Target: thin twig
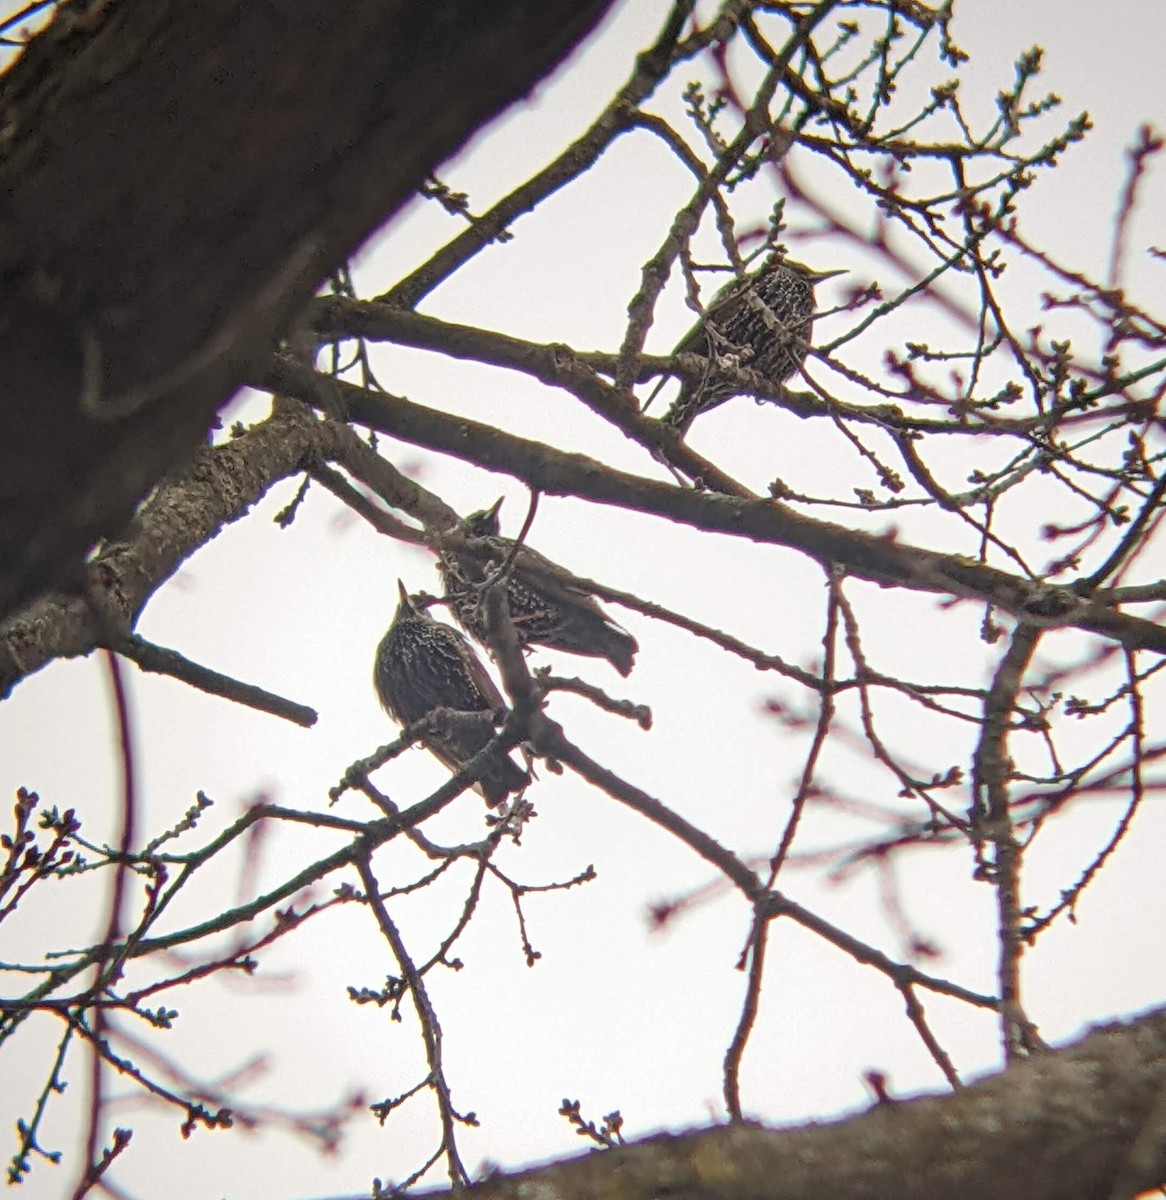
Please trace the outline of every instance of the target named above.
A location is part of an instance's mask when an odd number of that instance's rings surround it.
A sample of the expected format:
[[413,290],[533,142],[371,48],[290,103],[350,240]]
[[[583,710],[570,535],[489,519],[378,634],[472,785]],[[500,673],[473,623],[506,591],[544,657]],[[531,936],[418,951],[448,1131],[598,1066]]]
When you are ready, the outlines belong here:
[[449,1180],[456,1191],[470,1182],[470,1178],[459,1156],[456,1138],[456,1124],[460,1117],[454,1108],[445,1075],[442,1054],[442,1031],[422,976],[416,967],[395,924],[392,920],[380,895],[379,886],[367,854],[356,862],[365,891],[365,898],[376,918],[378,925],[389,944],[411,993],[421,1029],[430,1073],[429,1077],[436,1096],[443,1133],[443,1147],[447,1161]]
[[191,661],[177,651],[149,642],[134,633],[118,639],[111,649],[137,664],[143,671],[168,675],[203,691],[285,719],[306,728],[312,727],[319,717],[315,710]]

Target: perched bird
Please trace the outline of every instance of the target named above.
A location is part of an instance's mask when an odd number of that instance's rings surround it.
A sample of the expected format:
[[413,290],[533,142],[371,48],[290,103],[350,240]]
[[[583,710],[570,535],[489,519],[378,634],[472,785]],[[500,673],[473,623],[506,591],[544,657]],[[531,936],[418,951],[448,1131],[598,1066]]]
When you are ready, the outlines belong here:
[[[704,378],[684,381],[678,396],[662,420],[681,433],[686,430],[695,416],[740,393],[738,385],[717,375],[715,356],[742,352],[741,364],[775,383],[784,383],[801,368],[808,350],[815,308],[814,285],[844,272],[840,270],[822,272],[770,254],[760,269],[742,279],[734,278],[713,296],[700,322],[680,341],[673,353],[697,353],[710,359]],[[762,313],[758,301],[769,311]]]
[[438,563],[446,597],[458,622],[479,641],[486,642],[486,617],[481,602],[482,583],[505,563],[509,563],[506,585],[509,612],[520,644],[524,646],[537,644],[580,655],[605,658],[625,677],[630,673],[639,646],[631,635],[613,623],[590,595],[572,582],[570,574],[537,552],[500,535],[499,513],[501,498],[492,507],[469,515],[464,523],[470,536],[487,541],[487,556],[479,560],[465,553],[444,552]]
[[[399,580],[400,603],[392,624],[377,649],[373,683],[383,706],[401,725],[409,725],[441,707],[461,713],[493,714],[505,707],[501,694],[465,637],[452,627],[435,621],[416,597],[411,597]],[[453,721],[447,731],[426,733],[421,740],[450,770],[457,771],[490,741],[493,735],[492,721],[483,718],[480,722]],[[475,785],[491,806],[502,803],[509,793],[519,791],[530,782],[529,776],[506,754],[497,752]]]

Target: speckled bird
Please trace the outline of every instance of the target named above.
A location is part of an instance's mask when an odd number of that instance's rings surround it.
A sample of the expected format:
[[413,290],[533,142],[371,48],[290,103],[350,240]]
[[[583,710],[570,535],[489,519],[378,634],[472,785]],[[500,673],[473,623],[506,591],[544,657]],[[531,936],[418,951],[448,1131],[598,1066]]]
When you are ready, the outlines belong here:
[[[410,595],[399,580],[400,603],[392,624],[377,649],[373,684],[384,708],[404,727],[441,708],[467,713],[496,713],[505,708],[503,698],[477,654],[459,631],[432,618],[418,597]],[[494,733],[489,722],[424,734],[423,744],[454,772],[458,770],[489,742]],[[501,804],[510,793],[522,790],[531,780],[506,753],[495,754],[475,786],[491,806]]]
[[[814,288],[817,283],[845,272],[841,270],[821,271],[770,255],[760,269],[742,279],[734,278],[714,295],[700,321],[680,342],[672,353],[696,353],[709,358],[709,367],[702,379],[683,381],[678,396],[662,420],[680,432],[686,431],[695,416],[740,393],[738,384],[717,375],[716,356],[741,353],[740,363],[775,384],[783,383],[799,371],[807,355],[815,310]],[[757,300],[766,305],[768,315],[759,310]]]
[[499,510],[502,503],[501,497],[492,507],[469,515],[465,521],[466,533],[487,543],[487,557],[479,561],[467,554],[444,553],[438,561],[446,598],[457,621],[478,640],[486,644],[486,618],[481,602],[481,583],[514,554],[507,578],[507,603],[520,645],[541,645],[570,653],[607,659],[624,677],[630,673],[639,644],[630,634],[613,623],[590,594],[573,583],[570,574],[525,544],[515,547],[515,540],[500,536]]

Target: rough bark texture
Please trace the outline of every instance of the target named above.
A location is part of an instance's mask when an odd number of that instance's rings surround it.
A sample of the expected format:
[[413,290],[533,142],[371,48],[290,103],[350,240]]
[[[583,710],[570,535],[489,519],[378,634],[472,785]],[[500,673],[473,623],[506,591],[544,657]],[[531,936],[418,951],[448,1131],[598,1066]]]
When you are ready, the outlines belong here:
[[321,279],[411,194],[434,167],[507,103],[525,93],[593,27],[611,0],[347,0],[303,0],[277,5],[229,0],[87,0],[66,6],[0,81],[0,375],[5,385],[4,437],[0,438],[0,614],[73,571],[96,536],[116,531],[149,486],[197,442],[218,408],[290,323]]
[[981,1200],[1009,1197],[1026,1200],[1126,1200],[1166,1178],[1166,1010],[1159,1010],[1134,1025],[1109,1027],[1058,1053],[1042,1055],[958,1093],[899,1104],[885,1104],[849,1121],[785,1131],[738,1125],[652,1139],[614,1151],[598,1153],[517,1175],[493,1178],[474,1190],[482,1200],[711,1200]]

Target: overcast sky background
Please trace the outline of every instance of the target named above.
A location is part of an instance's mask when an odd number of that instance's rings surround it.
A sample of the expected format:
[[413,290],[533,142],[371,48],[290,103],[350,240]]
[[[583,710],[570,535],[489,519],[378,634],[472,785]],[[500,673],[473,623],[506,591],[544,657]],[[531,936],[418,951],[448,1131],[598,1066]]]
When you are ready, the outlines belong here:
[[[564,880],[595,863],[595,883],[525,900],[529,934],[543,958],[527,969],[507,895],[492,888],[456,950],[466,969],[429,975],[455,1104],[482,1122],[458,1134],[465,1162],[509,1167],[580,1148],[556,1108],[568,1096],[593,1120],[618,1107],[628,1136],[723,1118],[721,1062],[737,1018],[744,977],[734,969],[750,914],[724,890],[652,934],[648,906],[707,884],[710,870],[687,849],[573,778],[544,776],[531,792],[540,816],[496,861],[526,884]],[[317,811],[345,767],[394,735],[370,688],[372,654],[396,607],[396,583],[438,591],[430,555],[377,536],[317,487],[287,534],[270,523],[295,490],[277,487],[256,512],[198,553],[149,605],[139,632],[192,658],[317,708],[321,720],[310,732],[130,669],[147,831],[173,824],[201,789],[217,802],[194,846],[260,796]],[[809,738],[764,715],[767,698],[798,699],[798,691],[671,628],[617,613],[641,642],[636,671],[624,682],[603,662],[538,657],[654,709],[652,734],[560,694],[550,710],[577,744],[744,855],[767,855],[780,832]],[[159,1045],[217,1081],[257,1055],[266,1067],[241,1092],[250,1102],[316,1110],[359,1088],[369,1103],[410,1088],[425,1071],[415,1021],[346,1000],[347,986],[378,988],[395,966],[364,913],[352,907],[323,915],[277,946],[254,981],[215,982],[165,1000],[184,1015]],[[1096,131],[1022,200],[1022,226],[1058,259],[1087,274],[1103,274],[1127,147],[1142,121],[1165,125],[1160,4],[1134,0],[1101,7],[1072,0],[962,0],[953,32],[972,60],[960,90],[968,113],[987,115],[1022,49],[1045,46],[1044,90],[1063,96],[1062,118],[1087,108]],[[589,176],[561,193],[424,302],[425,313],[580,349],[616,349],[643,264],[657,248],[691,183],[657,143],[641,134],[621,140]],[[887,981],[785,922],[772,938],[763,1008],[742,1075],[746,1110],[771,1123],[826,1118],[865,1104],[864,1070],[883,1069],[896,1096],[944,1086]],[[824,605],[821,571],[792,552],[717,539],[614,509],[543,497],[530,541],[576,571],[666,604],[807,667],[820,656]],[[349,1125],[341,1155],[325,1159],[285,1133],[199,1133],[183,1142],[174,1113],[128,1105],[114,1114],[137,1133],[115,1176],[128,1195],[158,1199],[361,1194],[373,1178],[401,1179],[436,1147],[435,1107],[423,1094],[380,1125],[361,1114]],[[1028,1010],[1048,1040],[1065,1041],[1095,1022],[1161,1002],[1163,805],[1151,798],[1131,835],[1081,904],[1077,924],[1059,923],[1026,961]],[[44,804],[80,810],[90,839],[102,841],[119,784],[104,666],[92,660],[57,663],[22,684],[0,710],[3,786],[35,788]],[[581,53],[439,173],[480,211],[546,163],[593,120],[658,31],[668,7],[662,0],[625,0]],[[386,346],[373,351],[381,381],[392,391],[653,477],[666,477],[644,453],[571,399],[513,374]],[[774,410],[737,399],[696,423],[690,442],[754,488],[775,477],[816,495],[875,485],[845,445]],[[908,918],[942,955],[922,967],[980,991],[995,987],[994,892],[971,880],[966,849],[912,854],[898,877]],[[999,651],[979,642],[980,609],[848,584],[862,606],[866,642],[884,670],[982,684]],[[906,951],[886,921],[873,874],[827,880],[809,859],[782,878],[791,897],[899,959]],[[1046,906],[1075,879],[1112,826],[1119,803],[1096,801],[1060,821],[1027,863],[1025,900]],[[44,946],[86,946],[106,917],[85,883],[62,888],[56,905],[28,905],[0,931],[0,961],[29,962]],[[437,205],[416,203],[373,240],[353,265],[361,294],[380,292],[460,229]],[[505,495],[504,529],[516,533],[527,507],[518,483],[382,439],[381,451],[465,513]],[[995,1020],[938,997],[924,997],[930,1021],[965,1078],[1000,1065]],[[34,1020],[4,1055],[0,1129],[27,1115],[45,1077],[57,1027]],[[55,1197],[74,1181],[77,1120],[89,1065],[78,1056],[41,1137],[70,1156],[60,1170],[39,1162],[20,1196]],[[393,909],[417,958],[456,922],[468,876],[465,869]],[[790,213],[793,256],[895,289],[905,283],[873,254],[819,238]],[[261,845],[255,884],[269,886],[339,844],[317,829],[274,831]],[[923,762],[967,765],[972,732],[912,717],[889,734]],[[824,762],[825,776],[853,799],[896,808],[895,788],[841,745]],[[878,324],[853,352],[874,373],[887,347],[942,328],[938,312],[920,304],[907,322]],[[932,515],[875,516],[861,524],[950,552],[975,552]],[[419,799],[446,777],[436,759],[416,751],[377,776],[396,798]],[[802,853],[855,840],[877,824],[827,808],[808,818]],[[1160,167],[1144,192],[1130,244],[1166,246],[1166,175]],[[171,928],[226,906],[239,888],[239,859],[226,872],[188,892]],[[435,821],[429,836],[455,844],[482,836],[483,807],[466,795]],[[674,279],[647,347],[665,353],[692,321]],[[1134,299],[1161,313],[1163,266],[1140,256],[1126,278]],[[376,859],[385,884],[420,873],[417,855],[393,846]],[[679,121],[677,94],[697,68],[682,69],[651,107]],[[738,216],[762,222],[774,193],[758,185]],[[1034,291],[1019,270],[1012,300],[1042,320]],[[834,181],[824,200],[840,213],[857,202]],[[919,87],[947,79],[950,69],[920,66]],[[1037,527],[1029,510],[1002,514],[1005,525]],[[1166,572],[1162,553],[1142,563],[1141,579]],[[350,798],[337,812],[369,815]],[[951,463],[953,487],[970,465]]]

